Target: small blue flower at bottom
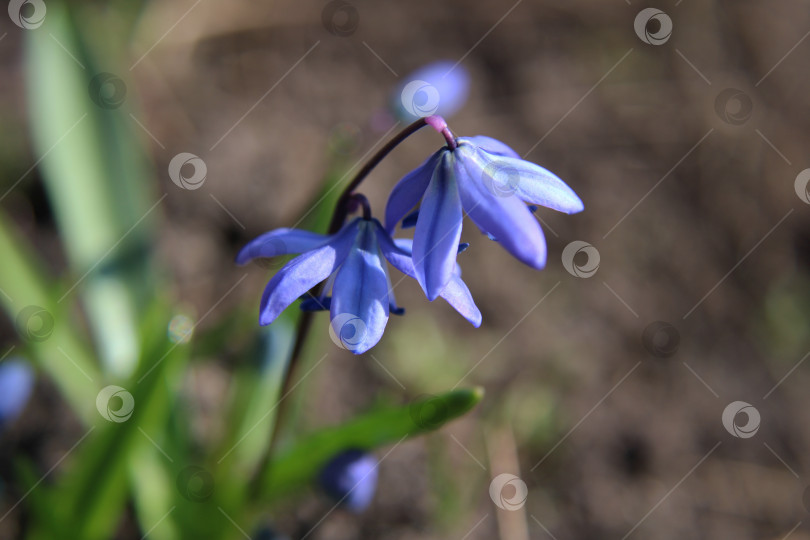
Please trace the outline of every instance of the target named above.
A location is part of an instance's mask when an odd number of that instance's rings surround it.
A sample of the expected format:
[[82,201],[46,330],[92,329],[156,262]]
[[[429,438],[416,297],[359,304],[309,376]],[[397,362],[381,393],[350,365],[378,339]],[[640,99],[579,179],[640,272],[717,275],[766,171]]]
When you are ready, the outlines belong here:
[[[390,312],[399,312],[394,298],[386,260],[406,275],[415,278],[416,272],[410,252],[399,247],[376,219],[357,218],[343,226],[341,230],[330,236],[299,230],[282,228],[263,234],[246,245],[237,255],[236,262],[242,265],[255,258],[265,258],[288,254],[301,253],[277,272],[269,282],[263,294],[260,305],[260,325],[271,324],[289,305],[323,281],[327,282],[321,295],[316,298],[318,304],[330,310],[330,319],[334,333],[340,340],[340,345],[357,354],[362,354],[378,343],[384,331]],[[476,327],[481,324],[481,315],[459,274],[454,274],[439,294]]]
[[[534,268],[544,268],[546,260],[546,242],[539,224],[526,204],[540,205],[570,214],[582,211],[585,206],[572,189],[550,171],[522,159],[507,145],[489,137],[456,138],[454,147],[445,146],[432,155],[418,168],[408,174],[394,187],[387,203],[385,221],[386,228],[391,234],[401,220],[412,221],[411,210],[421,201],[414,234],[413,251],[417,279],[430,300],[435,299],[453,275],[457,248],[460,239],[464,211],[483,233],[496,240],[517,259]],[[431,116],[431,125],[447,130],[444,120]]]
[[375,494],[378,476],[378,462],[374,456],[358,449],[349,449],[334,456],[323,468],[319,476],[319,482],[324,491],[341,505],[354,512],[361,512],[369,506]]

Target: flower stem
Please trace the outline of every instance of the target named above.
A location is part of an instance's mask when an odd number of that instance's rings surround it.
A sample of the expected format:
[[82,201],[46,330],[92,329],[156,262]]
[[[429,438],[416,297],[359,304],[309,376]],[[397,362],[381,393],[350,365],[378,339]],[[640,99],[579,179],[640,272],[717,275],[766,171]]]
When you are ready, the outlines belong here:
[[458,146],[455,136],[449,128],[445,120],[440,116],[433,115],[425,118],[426,123],[431,126],[434,130],[443,135],[450,150],[455,150]]
[[348,210],[351,214],[361,208],[363,213],[363,220],[370,220],[372,216],[370,204],[366,196],[360,193],[353,193],[350,197],[350,201],[348,205]]
[[353,192],[379,163],[397,146],[401,143],[408,137],[420,129],[428,124],[426,118],[421,118],[408,126],[396,135],[369,160],[355,176],[344,190],[338,200],[335,211],[329,227],[329,234],[334,234],[341,228],[349,212],[348,206]]

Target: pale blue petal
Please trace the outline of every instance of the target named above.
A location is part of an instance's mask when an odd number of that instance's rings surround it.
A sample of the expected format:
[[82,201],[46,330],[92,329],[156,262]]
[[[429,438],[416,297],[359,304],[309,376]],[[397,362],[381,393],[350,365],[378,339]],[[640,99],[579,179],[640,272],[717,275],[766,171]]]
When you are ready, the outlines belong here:
[[346,257],[357,233],[357,220],[345,227],[326,244],[305,253],[292,260],[275,274],[265,289],[260,304],[260,325],[267,325],[273,322],[283,310],[313,287],[331,275],[340,265]]
[[513,190],[516,196],[526,202],[546,207],[569,214],[580,212],[585,208],[582,201],[568,185],[553,173],[538,165],[524,160],[498,155],[479,149],[478,153],[488,172],[499,170],[512,171],[508,174],[496,176],[512,177],[508,187]]
[[393,189],[386,204],[385,217],[385,227],[391,234],[400,221],[418,204],[425,192],[433,175],[441,155],[447,152],[447,148],[442,148],[429,157],[423,164],[409,173],[398,182]]
[[459,162],[463,164],[467,174],[460,172],[458,184],[463,208],[481,230],[495,238],[508,251],[519,260],[532,267],[540,269],[545,266],[547,251],[545,240],[539,224],[525,204],[513,194],[500,192],[495,196],[486,181],[492,182],[486,175],[480,159],[473,157],[480,152],[473,151],[469,146],[460,147],[456,150]]
[[485,136],[475,136],[471,137],[459,138],[459,144],[468,141],[474,145],[492,154],[508,157],[520,159],[520,156],[512,148],[498,140]]
[[454,273],[450,280],[443,290],[441,296],[476,328],[480,327],[482,320],[482,316],[480,311],[476,305],[468,288],[461,278],[460,274]]
[[237,264],[245,264],[255,258],[268,258],[282,255],[305,252],[315,248],[328,241],[328,236],[308,231],[285,228],[281,228],[260,235],[242,248],[236,258]]
[[443,158],[431,180],[420,207],[420,212],[414,235],[413,258],[417,279],[430,300],[437,298],[451,277],[455,264],[462,227],[463,215],[454,168],[455,160],[452,154],[447,153]]
[[370,221],[361,221],[355,243],[337,273],[334,285],[330,314],[333,338],[338,339],[343,346],[355,354],[362,354],[378,343],[383,334],[389,315],[389,290],[387,274],[387,266],[381,255],[377,239],[376,224]]
[[397,247],[405,252],[409,255],[412,253],[413,245],[413,239],[409,238],[397,238],[393,240]]

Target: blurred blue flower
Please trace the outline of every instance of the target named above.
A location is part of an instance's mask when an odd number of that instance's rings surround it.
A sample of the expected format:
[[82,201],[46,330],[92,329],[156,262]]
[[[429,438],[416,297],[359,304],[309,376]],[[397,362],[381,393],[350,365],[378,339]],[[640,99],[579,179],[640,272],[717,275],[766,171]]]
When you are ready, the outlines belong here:
[[13,358],[0,363],[0,428],[17,418],[25,407],[32,391],[35,379],[34,371],[28,363],[21,359]]
[[[267,285],[260,303],[260,325],[271,324],[289,305],[323,281],[328,281],[320,296],[302,302],[302,309],[330,309],[331,333],[337,344],[357,354],[362,354],[377,344],[381,338],[391,312],[399,315],[404,311],[396,306],[386,260],[406,275],[415,277],[416,273],[410,253],[397,245],[376,219],[356,218],[335,234],[328,236],[301,230],[282,228],[263,234],[246,245],[237,256],[236,263],[244,264],[255,258],[264,258],[295,253],[302,253],[277,272]],[[475,325],[480,325],[481,316],[460,276],[450,276],[445,289],[438,294]]]
[[324,467],[319,476],[319,482],[325,492],[345,507],[354,512],[360,512],[364,510],[370,505],[376,490],[378,475],[378,462],[374,456],[358,449],[349,449],[333,457]]
[[404,78],[404,83],[398,87],[392,98],[392,105],[395,116],[403,122],[412,122],[418,118],[432,115],[451,116],[465,105],[468,96],[470,84],[470,76],[464,68],[454,62],[445,60],[431,63],[422,67]]
[[[430,300],[435,299],[453,277],[464,211],[482,232],[498,242],[517,259],[534,268],[543,268],[546,261],[546,244],[540,225],[524,202],[547,207],[570,214],[582,211],[584,206],[578,196],[560,179],[548,170],[522,159],[507,145],[489,137],[457,138],[455,147],[445,146],[432,155],[418,168],[406,175],[394,188],[387,202],[385,224],[390,234],[421,200],[413,243],[413,258],[417,279]],[[443,119],[433,120],[444,125]]]

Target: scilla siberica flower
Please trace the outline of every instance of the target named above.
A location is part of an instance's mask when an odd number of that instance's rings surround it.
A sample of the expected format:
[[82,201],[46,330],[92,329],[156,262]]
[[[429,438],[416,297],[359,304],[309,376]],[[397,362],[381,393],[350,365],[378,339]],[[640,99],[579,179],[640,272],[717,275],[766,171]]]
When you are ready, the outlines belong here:
[[[244,264],[255,258],[267,258],[287,254],[302,253],[278,271],[268,283],[260,302],[260,325],[267,325],[273,322],[289,305],[323,281],[328,281],[320,296],[307,299],[301,304],[304,310],[329,309],[333,331],[343,346],[356,354],[361,354],[377,344],[381,338],[391,312],[399,315],[405,311],[396,306],[386,260],[406,275],[416,277],[415,267],[409,252],[397,245],[376,219],[367,216],[357,218],[346,224],[334,235],[323,235],[306,231],[282,228],[263,234],[246,245],[237,256],[236,263]],[[481,324],[481,316],[466,285],[461,281],[459,270],[455,268],[439,295],[443,297],[461,314],[477,327]]]
[[492,138],[481,136],[455,139],[441,117],[428,117],[426,122],[445,135],[448,144],[428,158],[421,166],[404,177],[393,189],[386,207],[386,229],[392,233],[397,224],[421,201],[413,240],[413,255],[417,279],[430,300],[435,299],[453,275],[456,253],[462,229],[463,212],[467,213],[480,230],[499,243],[514,256],[529,266],[542,270],[546,261],[546,242],[539,224],[526,204],[540,205],[570,214],[582,211],[584,206],[578,196],[558,177],[546,169],[521,159],[510,147]]
[[[327,235],[292,229],[278,229],[261,235],[243,248],[237,256],[237,263],[243,264],[253,259],[300,253],[277,273],[267,285],[260,303],[260,325],[269,325],[292,303],[305,295],[300,307],[305,311],[330,310],[331,335],[336,343],[359,355],[379,343],[390,314],[405,313],[396,304],[387,265],[391,264],[406,275],[417,280],[431,301],[441,296],[476,327],[480,326],[482,317],[461,277],[456,257],[468,244],[459,244],[464,211],[482,232],[500,243],[519,260],[535,268],[543,268],[546,261],[546,244],[541,228],[526,203],[545,206],[566,213],[580,212],[584,207],[582,201],[562,180],[544,168],[523,160],[508,146],[496,140],[481,136],[456,139],[440,116],[428,116],[411,124],[382,147],[360,170],[340,196]],[[404,177],[394,188],[387,203],[385,228],[372,216],[368,200],[355,190],[372,169],[395,147],[415,132],[428,124],[445,137],[447,145],[435,153],[421,166]],[[404,227],[415,220],[414,240],[391,238],[396,225],[402,221]],[[346,216],[362,207],[363,215],[346,224]],[[317,296],[309,292],[324,280],[326,284]],[[419,211],[408,214],[421,201]]]
[[356,513],[366,509],[372,501],[376,489],[378,476],[377,471],[379,463],[374,456],[359,449],[350,449],[342,452],[333,457],[322,469],[318,479],[321,486],[327,494],[337,500],[339,504]]

